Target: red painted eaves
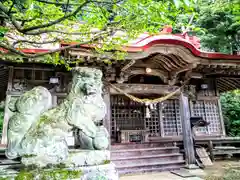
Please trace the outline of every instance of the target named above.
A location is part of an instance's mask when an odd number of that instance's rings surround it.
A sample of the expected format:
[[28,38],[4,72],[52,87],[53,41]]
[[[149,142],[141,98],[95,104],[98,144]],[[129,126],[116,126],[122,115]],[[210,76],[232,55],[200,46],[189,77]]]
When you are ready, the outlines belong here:
[[156,39],[142,46],[128,46],[124,47],[124,50],[130,52],[143,52],[147,50],[153,46],[160,44],[177,45],[183,46],[184,47],[188,49],[192,52],[192,54],[198,57],[206,58],[211,59],[235,59],[240,60],[240,55],[231,55],[219,53],[205,52],[198,49],[192,44],[185,41],[183,41],[176,39]]
[[[132,44],[128,46],[124,46],[123,45],[122,50],[129,52],[142,52],[147,51],[152,47],[160,44],[171,45],[178,45],[184,47],[189,50],[190,50],[193,55],[202,58],[212,59],[221,60],[221,59],[226,60],[240,60],[240,55],[231,55],[219,53],[214,53],[201,51],[201,50],[196,48],[193,44],[189,42],[184,39],[179,38],[177,34],[175,39],[172,35],[171,38],[161,38],[161,35],[157,38],[152,38],[154,36],[149,36],[144,38],[136,43]],[[51,50],[47,49],[20,49],[21,52],[32,54],[49,52]],[[73,44],[77,44],[77,42],[65,43],[67,42],[62,42],[60,47],[65,46],[71,45]],[[90,45],[81,45],[82,48],[86,48],[90,49],[96,47],[96,45]],[[7,51],[1,48],[0,47],[0,51],[2,51],[7,52]],[[153,39],[149,41],[147,41],[148,37],[149,39]],[[142,42],[146,40],[146,43]]]
[[[47,49],[34,49],[27,48],[23,49],[16,49],[24,53],[30,54],[45,53],[51,51]],[[0,51],[7,53],[8,51],[8,50],[1,48],[0,47]]]

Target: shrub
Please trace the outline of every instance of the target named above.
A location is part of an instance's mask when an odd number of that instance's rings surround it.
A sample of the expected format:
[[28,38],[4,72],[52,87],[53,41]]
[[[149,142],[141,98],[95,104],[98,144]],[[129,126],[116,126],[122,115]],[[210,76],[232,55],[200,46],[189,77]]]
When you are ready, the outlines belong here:
[[240,180],[240,170],[233,169],[230,169],[226,170],[226,171],[222,177],[213,176],[209,176],[206,178],[204,179],[207,180]]
[[221,99],[223,115],[225,123],[226,131],[228,135],[233,136],[240,136],[240,90],[235,90],[237,91],[234,91],[222,94]]

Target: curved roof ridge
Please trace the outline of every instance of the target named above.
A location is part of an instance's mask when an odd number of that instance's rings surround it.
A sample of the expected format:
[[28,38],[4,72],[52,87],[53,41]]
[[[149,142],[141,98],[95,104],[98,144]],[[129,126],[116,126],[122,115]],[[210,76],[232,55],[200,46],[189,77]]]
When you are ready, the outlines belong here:
[[225,54],[217,52],[209,52],[198,49],[192,42],[188,40],[181,37],[180,36],[182,35],[177,35],[171,34],[167,35],[160,35],[150,36],[150,35],[139,40],[137,42],[131,43],[123,48],[127,51],[130,52],[134,52],[145,51],[149,49],[153,46],[160,45],[158,44],[171,45],[175,45],[182,46],[186,48],[191,51],[192,54],[198,57],[213,59],[239,59],[240,61],[240,55],[233,55]]

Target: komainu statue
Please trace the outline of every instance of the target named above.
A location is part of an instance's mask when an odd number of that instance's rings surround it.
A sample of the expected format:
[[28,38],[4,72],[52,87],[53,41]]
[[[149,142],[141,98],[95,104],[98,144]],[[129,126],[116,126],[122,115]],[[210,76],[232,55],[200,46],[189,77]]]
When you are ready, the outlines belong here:
[[[96,163],[94,158],[98,159],[98,162],[108,160],[108,157],[101,157],[103,153],[107,148],[109,144],[107,130],[102,126],[97,126],[98,123],[104,118],[106,111],[105,105],[102,96],[102,73],[100,70],[86,67],[73,68],[73,77],[71,89],[67,97],[61,104],[56,107],[52,108],[52,98],[50,93],[45,87],[36,87],[22,95],[15,103],[15,114],[10,118],[8,128],[8,145],[6,155],[8,158],[13,159],[21,157],[23,165],[37,165],[43,167],[50,164],[71,163],[76,164],[76,157],[78,160],[77,165],[92,164]],[[72,151],[68,148],[65,138],[73,129],[78,129],[78,138],[80,146],[80,149]],[[93,157],[87,162],[86,158],[88,158]]]

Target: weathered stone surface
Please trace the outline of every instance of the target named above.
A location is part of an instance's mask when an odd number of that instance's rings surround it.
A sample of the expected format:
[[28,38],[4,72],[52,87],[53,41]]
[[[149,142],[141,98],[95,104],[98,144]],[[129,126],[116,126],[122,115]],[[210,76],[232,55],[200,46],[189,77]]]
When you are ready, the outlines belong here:
[[110,164],[103,165],[99,166],[93,166],[85,168],[82,169],[84,175],[83,176],[81,179],[82,180],[114,180],[118,180],[119,178],[119,176],[116,170],[116,169],[115,165],[110,163]]
[[[49,91],[42,87],[37,87],[28,92],[23,95],[15,102],[16,112],[10,120],[8,132],[8,149],[6,152],[7,157],[13,159],[18,157],[22,157],[22,163],[26,165],[36,165],[42,167],[46,166],[49,164],[55,165],[67,162],[69,157],[68,145],[66,142],[66,138],[73,128],[77,128],[79,131],[79,139],[80,148],[84,149],[99,150],[105,150],[108,146],[108,133],[104,127],[98,127],[96,124],[104,118],[106,111],[105,105],[102,96],[102,72],[96,69],[83,67],[73,69],[73,77],[71,90],[67,97],[63,102],[63,103],[52,109],[48,109],[51,107],[51,95]],[[90,156],[96,156],[96,152],[92,152],[89,157],[92,157],[87,161],[91,164],[94,164],[94,160],[98,161],[98,158]]]
[[21,96],[15,103],[14,107],[16,112],[15,113],[9,120],[7,136],[8,136],[8,145],[6,153],[6,155],[9,159],[13,159],[18,157],[20,156],[19,154],[22,149],[21,146],[21,142],[24,137],[27,133],[31,126],[37,122],[40,115],[42,113],[46,110],[51,107],[52,103],[51,102],[51,95],[49,91],[43,87],[37,87]]
[[96,134],[94,138],[92,138],[86,135],[83,131],[79,131],[77,135],[77,139],[78,143],[82,149],[92,149],[102,150],[107,149],[107,148],[109,144],[109,135],[105,127],[101,126],[96,128]]
[[69,152],[69,157],[66,163],[66,166],[71,167],[84,166],[95,165],[99,165],[107,163],[105,162],[110,162],[110,151],[106,150],[73,150]]

